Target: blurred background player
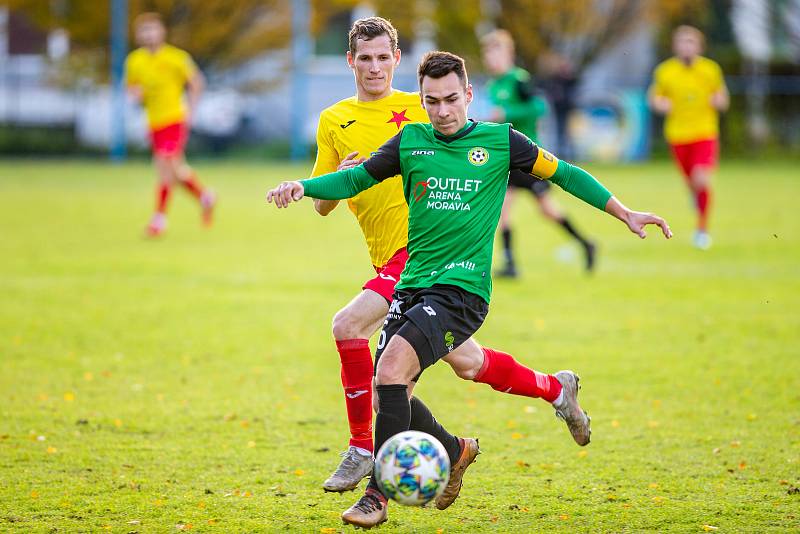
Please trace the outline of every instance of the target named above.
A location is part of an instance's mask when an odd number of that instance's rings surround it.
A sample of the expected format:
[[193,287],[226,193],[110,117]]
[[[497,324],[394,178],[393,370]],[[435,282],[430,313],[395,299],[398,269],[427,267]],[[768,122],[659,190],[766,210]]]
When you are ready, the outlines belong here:
[[700,249],[708,249],[712,242],[708,229],[708,216],[711,198],[711,176],[718,162],[719,112],[727,110],[729,103],[729,96],[720,66],[712,60],[700,55],[704,45],[704,35],[696,28],[684,25],[677,28],[673,34],[673,57],[659,64],[655,69],[653,82],[649,90],[649,101],[654,112],[665,115],[664,135],[672,150],[673,155],[690,188],[698,214],[697,228],[694,237],[694,246]]
[[[346,491],[355,488],[361,479],[372,472],[373,460],[372,415],[372,392],[373,362],[368,340],[382,324],[388,311],[394,289],[406,262],[408,208],[403,194],[401,178],[397,176],[348,200],[348,207],[355,216],[364,235],[376,276],[365,283],[360,293],[334,316],[332,330],[341,362],[341,375],[350,430],[349,446],[336,470],[322,485],[326,491]],[[317,130],[317,156],[311,175],[313,177],[336,171],[342,161],[344,167],[357,165],[410,122],[427,121],[427,116],[420,103],[419,94],[395,90],[392,86],[393,73],[401,59],[397,32],[390,22],[380,17],[369,17],[354,22],[349,33],[349,49],[346,55],[348,65],[353,71],[357,94],[330,106],[321,113]],[[340,201],[315,200],[314,205],[319,215],[328,215]]]
[[[129,54],[126,63],[126,75],[129,93],[144,106],[151,134],[152,153],[159,180],[157,187],[155,212],[146,230],[148,236],[159,236],[166,228],[166,209],[173,185],[179,184],[197,198],[201,205],[204,224],[210,225],[215,201],[215,195],[201,186],[193,170],[186,162],[184,152],[189,133],[192,113],[196,108],[204,87],[204,79],[188,52],[165,43],[166,29],[158,13],[141,13],[134,21],[135,38],[140,47]],[[188,105],[184,98],[184,91],[188,92]]]
[[[537,122],[546,112],[546,102],[534,93],[531,76],[527,71],[515,65],[514,40],[507,30],[494,30],[481,39],[484,65],[492,76],[486,87],[489,99],[495,107],[488,120],[495,122],[508,122],[535,142],[538,142]],[[522,172],[512,171],[509,177],[509,184],[500,220],[505,262],[505,266],[495,275],[509,277],[516,277],[518,272],[513,254],[510,212],[516,188],[530,191],[534,196],[541,212],[546,218],[559,224],[581,244],[585,254],[585,266],[588,271],[594,267],[595,245],[579,233],[549,194],[550,183]]]

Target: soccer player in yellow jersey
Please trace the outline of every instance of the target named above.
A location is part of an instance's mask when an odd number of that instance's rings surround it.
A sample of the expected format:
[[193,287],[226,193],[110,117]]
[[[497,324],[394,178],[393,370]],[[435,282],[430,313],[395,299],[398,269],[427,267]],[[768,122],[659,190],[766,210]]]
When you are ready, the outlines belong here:
[[[166,29],[158,13],[143,13],[136,17],[134,24],[136,40],[140,47],[129,54],[126,63],[126,74],[129,93],[144,106],[150,130],[153,158],[159,179],[155,212],[147,228],[147,234],[154,237],[162,234],[166,227],[166,209],[172,186],[179,183],[196,197],[201,205],[204,224],[210,224],[215,200],[214,195],[200,185],[193,170],[186,162],[184,150],[188,138],[192,112],[196,107],[204,86],[204,78],[188,53],[165,42]],[[184,99],[184,92],[188,92],[188,106]]]
[[711,247],[711,238],[708,232],[708,215],[711,193],[711,176],[717,164],[719,150],[718,139],[719,112],[727,110],[729,103],[729,97],[720,66],[712,60],[700,55],[704,42],[703,34],[696,28],[689,26],[680,26],[673,32],[673,57],[659,64],[655,70],[653,82],[649,90],[649,102],[655,112],[665,115],[664,132],[667,141],[670,145],[675,159],[686,179],[694,198],[698,216],[697,230],[694,235],[694,245],[702,250]]
[[[341,373],[351,437],[349,445],[338,468],[322,486],[328,491],[345,491],[355,488],[359,481],[372,471],[372,389],[373,365],[368,340],[382,325],[388,311],[394,289],[406,262],[407,226],[408,208],[402,190],[401,178],[397,176],[348,200],[348,207],[355,216],[364,235],[376,276],[365,283],[361,292],[334,316],[333,334],[341,361]],[[380,17],[371,17],[354,22],[349,35],[349,49],[346,55],[348,64],[354,73],[356,95],[336,103],[322,112],[317,131],[317,154],[312,177],[335,171],[344,159],[351,165],[359,164],[408,123],[428,120],[417,93],[406,93],[392,88],[393,73],[402,58],[397,43],[397,32],[390,22]],[[337,207],[338,201],[315,200],[315,210],[324,217]]]

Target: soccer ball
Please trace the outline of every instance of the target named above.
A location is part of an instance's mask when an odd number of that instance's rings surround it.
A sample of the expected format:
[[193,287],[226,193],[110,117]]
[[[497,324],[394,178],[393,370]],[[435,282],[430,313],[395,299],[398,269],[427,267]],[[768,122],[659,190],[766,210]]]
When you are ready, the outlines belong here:
[[405,431],[394,436],[384,443],[376,455],[375,470],[377,481],[384,495],[403,505],[421,506],[442,494],[448,482],[450,471],[450,462],[446,450],[438,440],[429,434],[417,431]]

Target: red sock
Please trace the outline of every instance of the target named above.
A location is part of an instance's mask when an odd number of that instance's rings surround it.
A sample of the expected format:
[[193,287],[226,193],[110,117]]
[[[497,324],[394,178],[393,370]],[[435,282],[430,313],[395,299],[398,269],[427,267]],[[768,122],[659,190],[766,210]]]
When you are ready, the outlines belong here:
[[708,210],[710,202],[710,192],[709,188],[704,188],[696,193],[696,202],[699,214],[699,223],[698,225],[701,230],[705,230],[707,225]]
[[156,212],[162,214],[166,213],[166,209],[171,191],[171,186],[167,183],[159,183],[157,187],[156,202]]
[[203,193],[203,189],[199,182],[198,182],[195,174],[191,173],[187,178],[180,180],[182,185],[194,196],[199,199]]
[[482,368],[474,379],[475,382],[488,384],[495,390],[516,395],[531,397],[540,397],[549,402],[555,401],[561,392],[562,386],[555,376],[542,374],[519,363],[509,354],[483,347],[485,358]]
[[372,357],[367,339],[351,339],[347,340],[337,340],[336,344],[342,364],[341,371],[341,377],[345,392],[345,399],[351,437],[349,444],[373,452],[372,401],[372,389],[373,367]]

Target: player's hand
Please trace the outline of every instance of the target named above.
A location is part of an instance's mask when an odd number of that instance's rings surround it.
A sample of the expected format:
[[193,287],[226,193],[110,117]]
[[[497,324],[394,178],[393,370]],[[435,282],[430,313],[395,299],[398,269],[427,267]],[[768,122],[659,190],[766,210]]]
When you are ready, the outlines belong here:
[[349,169],[358,165],[367,160],[364,157],[356,158],[359,152],[355,151],[348,154],[341,162],[337,168],[337,172],[338,171]]
[[667,239],[671,238],[673,234],[666,221],[662,218],[654,214],[629,210],[623,219],[631,231],[643,239],[647,236],[645,229],[646,226],[652,224],[657,225],[661,228],[662,232]]
[[296,202],[302,199],[304,195],[304,187],[299,181],[287,181],[280,184],[272,190],[268,191],[266,199],[268,203],[273,203],[279,208],[286,208],[292,201]]
[[664,114],[668,114],[671,110],[672,104],[670,99],[666,97],[662,96],[658,96],[653,99],[653,108],[657,113]]

